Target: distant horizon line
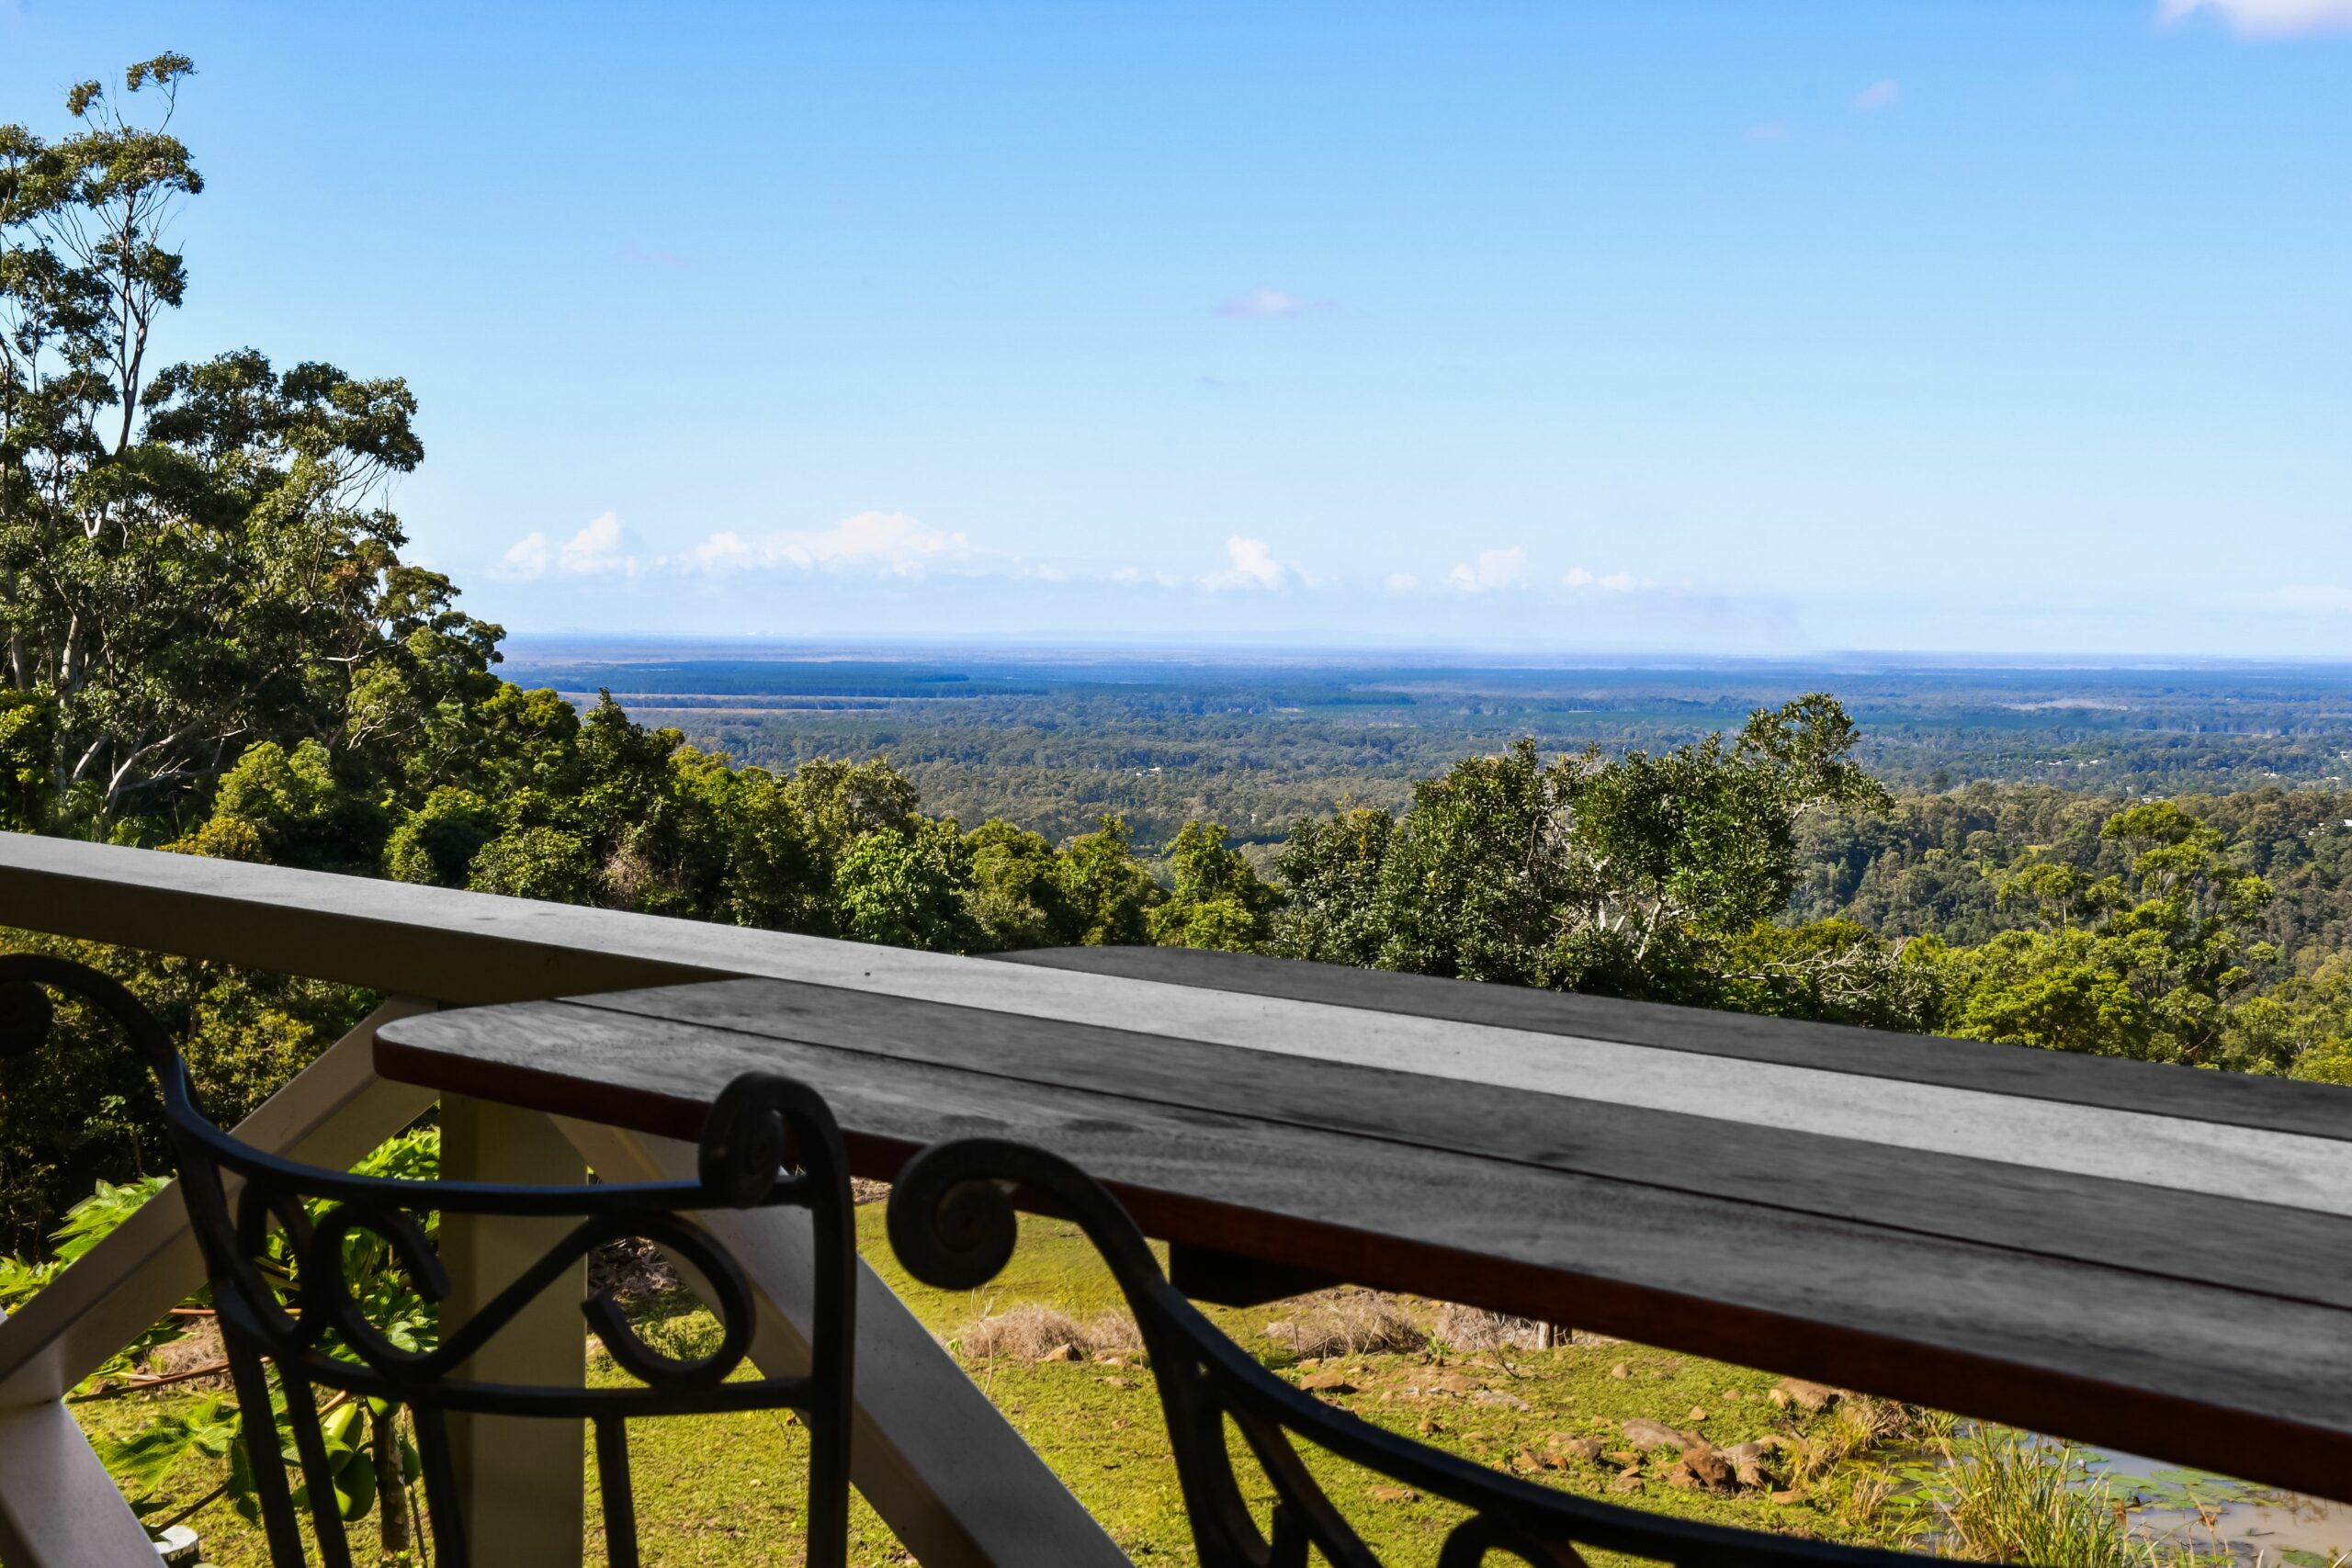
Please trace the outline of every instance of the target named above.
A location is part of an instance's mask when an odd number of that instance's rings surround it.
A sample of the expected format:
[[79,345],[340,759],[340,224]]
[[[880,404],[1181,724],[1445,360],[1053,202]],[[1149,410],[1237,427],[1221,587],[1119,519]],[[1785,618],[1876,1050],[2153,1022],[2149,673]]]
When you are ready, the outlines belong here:
[[1451,665],[1572,670],[1771,669],[1806,670],[1859,666],[1884,669],[2146,671],[2182,670],[2352,670],[2352,652],[2342,656],[2073,652],[2048,650],[1826,649],[1807,653],[1703,653],[1669,648],[1569,649],[1437,642],[1117,638],[1076,635],[892,637],[863,637],[556,630],[508,633],[509,661],[527,646],[546,660],[558,646],[581,649],[570,657],[583,663],[605,662],[591,651],[705,651],[794,662],[907,655],[984,654],[999,657],[1115,657],[1229,663],[1258,658],[1290,663],[1316,658],[1349,661],[1424,659]]

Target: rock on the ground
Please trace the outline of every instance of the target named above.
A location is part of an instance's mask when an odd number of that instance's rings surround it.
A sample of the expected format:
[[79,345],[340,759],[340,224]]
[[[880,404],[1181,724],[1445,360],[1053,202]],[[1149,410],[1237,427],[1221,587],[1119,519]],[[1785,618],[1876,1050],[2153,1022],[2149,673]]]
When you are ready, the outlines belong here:
[[1338,1394],[1356,1393],[1355,1386],[1349,1382],[1343,1370],[1336,1367],[1327,1367],[1311,1371],[1301,1379],[1299,1385],[1303,1390]]
[[1629,1420],[1623,1424],[1622,1430],[1625,1440],[1638,1450],[1668,1447],[1686,1450],[1702,1442],[1696,1435],[1671,1427],[1662,1422],[1645,1417]]
[[1710,1444],[1701,1441],[1686,1449],[1678,1467],[1690,1472],[1699,1483],[1710,1490],[1721,1492],[1734,1490],[1734,1467],[1722,1452]]
[[1601,1443],[1594,1438],[1553,1433],[1547,1442],[1547,1447],[1552,1452],[1589,1462],[1599,1462],[1603,1450]]
[[1774,1387],[1770,1395],[1775,1404],[1783,1407],[1792,1404],[1807,1414],[1816,1413],[1828,1407],[1840,1397],[1840,1391],[1827,1385],[1794,1378],[1783,1378]]
[[1037,1359],[1040,1363],[1054,1362],[1075,1362],[1083,1359],[1083,1352],[1075,1343],[1066,1342],[1050,1348]]
[[1761,1441],[1747,1441],[1719,1450],[1724,1460],[1732,1466],[1733,1475],[1738,1485],[1748,1488],[1760,1488],[1768,1483],[1762,1466],[1767,1446]]

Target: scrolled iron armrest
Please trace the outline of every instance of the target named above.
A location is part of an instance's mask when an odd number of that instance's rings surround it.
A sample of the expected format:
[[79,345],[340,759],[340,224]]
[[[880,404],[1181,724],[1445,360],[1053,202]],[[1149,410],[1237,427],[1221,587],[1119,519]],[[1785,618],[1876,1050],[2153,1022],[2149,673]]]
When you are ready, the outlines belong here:
[[[1396,1434],[1305,1393],[1260,1365],[1170,1285],[1133,1219],[1105,1188],[1071,1162],[1035,1146],[989,1137],[935,1144],[911,1158],[895,1178],[887,1213],[888,1235],[900,1261],[917,1280],[938,1288],[967,1290],[988,1282],[1010,1261],[1017,1237],[1016,1197],[1041,1197],[1080,1225],[1105,1261],[1135,1313],[1164,1406],[1173,1457],[1203,1568],[1303,1568],[1312,1547],[1339,1568],[1378,1568],[1378,1560],[1315,1481],[1292,1441],[1295,1435],[1346,1461],[1469,1509],[1445,1540],[1438,1568],[1476,1568],[1498,1554],[1538,1568],[1582,1568],[1579,1544],[1693,1568],[1781,1568],[1800,1562],[1846,1568],[1918,1568],[1920,1557],[1685,1521],[1578,1496],[1505,1474]],[[1248,1445],[1276,1495],[1270,1535],[1258,1529],[1232,1463],[1227,1419]]]
[[[40,954],[0,954],[0,1061],[40,1050],[55,1021],[51,988],[87,1003],[112,1019],[157,1077],[180,1177],[175,1185],[205,1258],[241,1408],[272,1408],[263,1359],[275,1363],[306,1492],[293,1492],[278,1444],[255,1444],[254,1483],[274,1562],[308,1562],[296,1510],[304,1506],[329,1564],[352,1562],[336,1507],[314,1392],[328,1387],[412,1408],[438,1562],[463,1568],[469,1559],[446,1416],[454,1412],[589,1420],[594,1424],[608,1546],[616,1564],[637,1562],[626,1426],[638,1417],[779,1407],[798,1410],[813,1434],[806,1543],[812,1564],[844,1562],[856,1261],[847,1161],[840,1131],[820,1095],[777,1074],[744,1073],[721,1089],[706,1119],[694,1179],[560,1187],[385,1178],[317,1168],[247,1145],[207,1118],[170,1035],[120,982],[85,965]],[[607,1241],[650,1240],[693,1272],[721,1332],[715,1348],[681,1359],[645,1341],[608,1292],[588,1296],[581,1309],[608,1352],[642,1387],[479,1382],[460,1370],[538,1295]],[[423,1302],[446,1301],[452,1284],[418,1219],[433,1212],[571,1221],[525,1269],[427,1350],[402,1349],[369,1318],[344,1266],[347,1242],[363,1234],[379,1238]],[[816,1244],[808,1372],[731,1380],[747,1359],[756,1318],[755,1296],[736,1258],[695,1218],[701,1212],[808,1208]]]

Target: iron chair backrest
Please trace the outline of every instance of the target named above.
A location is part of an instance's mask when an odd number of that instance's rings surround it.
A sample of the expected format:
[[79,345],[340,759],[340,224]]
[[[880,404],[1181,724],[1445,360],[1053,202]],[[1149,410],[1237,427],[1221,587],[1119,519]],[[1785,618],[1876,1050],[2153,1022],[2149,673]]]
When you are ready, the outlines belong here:
[[[277,1366],[315,1538],[327,1568],[350,1568],[351,1553],[337,1507],[318,1399],[321,1388],[411,1409],[437,1568],[469,1568],[469,1555],[447,1419],[453,1413],[586,1421],[594,1428],[608,1560],[616,1568],[638,1562],[626,1424],[640,1417],[779,1408],[797,1411],[811,1438],[806,1562],[825,1568],[845,1562],[856,1253],[843,1142],[827,1105],[812,1089],[780,1076],[747,1072],[723,1089],[705,1121],[696,1180],[547,1187],[371,1178],[312,1167],[257,1150],[219,1129],[197,1106],[187,1067],[162,1025],[120,983],[85,965],[38,955],[0,955],[0,1016],[46,1031],[49,988],[76,997],[113,1018],[158,1077],[183,1198],[207,1265],[273,1562],[281,1568],[307,1565],[293,1487],[267,1414],[273,1405],[263,1362]],[[611,1357],[641,1385],[598,1388],[518,1385],[473,1378],[466,1363],[525,1307],[603,1243],[632,1238],[652,1241],[683,1268],[719,1322],[718,1346],[696,1359],[679,1359],[642,1341],[607,1292],[590,1295],[582,1313]],[[389,1247],[426,1301],[444,1300],[451,1284],[416,1218],[435,1213],[578,1222],[532,1265],[429,1350],[394,1345],[355,1297],[344,1261],[345,1241],[368,1234]],[[804,1376],[729,1380],[749,1351],[757,1309],[742,1269],[691,1213],[781,1206],[808,1209],[816,1237],[810,1369]],[[275,1230],[284,1255],[278,1266],[262,1265]]]
[[[1135,1222],[1109,1191],[1070,1162],[1034,1145],[977,1137],[935,1145],[914,1156],[895,1178],[887,1219],[892,1247],[912,1275],[933,1287],[967,1290],[988,1282],[1008,1261],[1016,1237],[1015,1192],[1040,1195],[1080,1225],[1104,1258],[1134,1311],[1164,1407],[1173,1459],[1203,1568],[1305,1568],[1311,1546],[1334,1568],[1379,1568],[1379,1561],[1316,1482],[1292,1440],[1296,1436],[1338,1457],[1469,1510],[1443,1542],[1438,1568],[1475,1568],[1498,1552],[1539,1568],[1581,1568],[1580,1544],[1691,1568],[1780,1568],[1801,1563],[1834,1568],[1919,1568],[1922,1557],[1686,1521],[1593,1500],[1517,1478],[1395,1434],[1295,1388],[1238,1348],[1168,1281]],[[1226,1424],[1230,1419],[1274,1492],[1271,1534],[1260,1531],[1235,1471]]]

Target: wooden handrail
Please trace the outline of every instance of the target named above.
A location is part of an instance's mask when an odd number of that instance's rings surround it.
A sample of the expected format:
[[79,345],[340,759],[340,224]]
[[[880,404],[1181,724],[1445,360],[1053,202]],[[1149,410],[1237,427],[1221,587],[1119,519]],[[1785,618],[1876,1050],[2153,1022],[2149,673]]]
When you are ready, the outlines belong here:
[[[768,976],[881,991],[1034,988],[1035,974],[976,960],[629,913],[20,834],[0,832],[0,925],[230,964],[461,1005],[542,998],[737,976]],[[120,1561],[140,1532],[56,1396],[186,1292],[199,1265],[175,1203],[144,1212],[77,1261],[15,1318],[0,1320],[0,1556],[10,1568],[73,1568]],[[860,1345],[861,1416],[870,1434],[853,1460],[868,1499],[928,1562],[985,1568],[1045,1560],[1110,1568],[1126,1558],[930,1337],[910,1328],[886,1346]],[[253,1130],[263,1145],[337,1158],[389,1134],[413,1114],[418,1091],[376,1079],[366,1055],[379,1013],[256,1111]],[[763,1279],[776,1267],[757,1247],[747,1261]],[[763,1316],[782,1311],[763,1294]]]

